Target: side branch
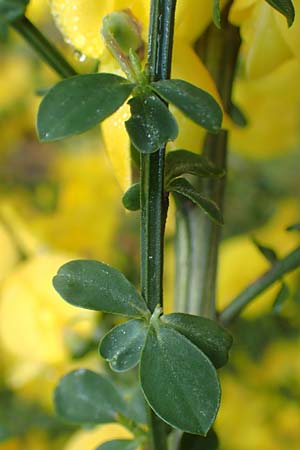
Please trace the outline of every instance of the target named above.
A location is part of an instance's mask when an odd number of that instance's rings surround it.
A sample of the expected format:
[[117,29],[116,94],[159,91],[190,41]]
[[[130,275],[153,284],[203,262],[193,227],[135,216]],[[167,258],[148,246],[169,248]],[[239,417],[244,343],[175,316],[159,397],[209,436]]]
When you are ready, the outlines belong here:
[[241,312],[245,307],[253,301],[255,297],[261,293],[283,276],[299,267],[300,267],[300,247],[298,247],[284,258],[276,262],[271,268],[255,281],[247,287],[219,314],[219,320],[222,324],[227,325],[233,321]]

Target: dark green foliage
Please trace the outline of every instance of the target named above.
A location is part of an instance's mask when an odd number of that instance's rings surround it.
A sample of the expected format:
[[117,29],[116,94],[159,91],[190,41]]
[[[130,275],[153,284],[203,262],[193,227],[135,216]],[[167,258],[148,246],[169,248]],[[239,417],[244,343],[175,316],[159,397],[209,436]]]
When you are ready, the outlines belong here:
[[140,185],[139,183],[135,183],[126,191],[124,195],[123,194],[122,202],[125,208],[131,211],[136,211],[140,209]]
[[93,73],[95,74],[80,75],[74,76],[60,82],[50,89],[42,101],[38,112],[37,123],[38,134],[41,141],[53,141],[81,133],[93,127],[116,111],[125,101],[135,86],[125,79],[116,75],[104,73]]
[[169,183],[168,190],[171,192],[175,192],[182,195],[190,200],[202,209],[204,213],[208,215],[213,221],[220,225],[224,224],[223,223],[223,219],[222,214],[218,206],[211,200],[205,197],[200,193],[184,178],[178,178]]
[[155,94],[143,94],[132,98],[129,102],[131,113],[131,117],[126,123],[126,129],[134,146],[142,153],[152,153],[164,146],[167,142],[176,138],[178,134],[178,127],[175,119],[166,106]]
[[136,318],[144,317],[150,314],[146,304],[143,299],[135,288],[125,277],[121,272],[107,265],[97,261],[91,260],[78,260],[71,261],[62,266],[53,280],[53,284],[58,293],[68,302],[74,305],[87,309],[109,312]]
[[111,381],[101,375],[86,369],[80,369],[69,373],[62,378],[56,388],[54,398],[56,410],[59,415],[67,421],[74,423],[85,424],[112,423],[117,421],[119,413],[126,414],[126,403]]
[[151,88],[166,101],[171,103],[179,109],[194,122],[203,127],[212,133],[216,133],[220,130],[222,121],[222,111],[219,105],[211,95],[205,91],[183,80],[171,79],[173,80],[164,80],[151,83]]
[[144,344],[147,332],[147,323],[142,320],[130,320],[117,326],[107,333],[102,340],[99,349],[100,355],[109,362],[111,368],[115,371],[119,372],[128,370],[134,367],[139,363],[141,351]]
[[184,433],[181,439],[179,449],[177,450],[217,450],[219,447],[219,443],[218,438],[214,430],[212,428],[208,433],[206,437],[198,436],[190,434]]
[[201,155],[191,152],[187,150],[177,150],[168,152],[166,156],[165,169],[165,183],[167,187],[170,182],[174,179],[184,174],[190,174],[195,175],[201,177],[219,177],[224,176],[224,171],[218,168],[209,162],[206,158]]
[[150,405],[159,417],[174,427],[190,433],[205,435],[213,424],[219,407],[220,397],[220,388],[215,368],[207,357],[192,343],[184,336],[170,327],[154,322],[154,326],[150,327],[142,354],[140,368],[140,376],[142,388],[146,398]]
[[0,0],[0,18],[3,19],[8,22],[12,22],[21,17],[24,15],[27,4],[28,6],[29,0]]
[[170,326],[190,340],[194,344],[210,359],[217,369],[218,368],[224,366],[228,360],[228,353],[232,345],[232,337],[225,329],[212,320],[203,317],[180,313],[171,313],[173,314],[164,315],[160,318],[165,324]]

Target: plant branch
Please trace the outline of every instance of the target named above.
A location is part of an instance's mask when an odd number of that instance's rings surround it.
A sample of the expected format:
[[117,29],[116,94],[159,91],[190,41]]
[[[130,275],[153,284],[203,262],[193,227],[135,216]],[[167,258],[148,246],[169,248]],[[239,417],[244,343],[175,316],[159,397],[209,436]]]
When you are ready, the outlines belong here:
[[[215,318],[215,301],[218,254],[221,230],[219,226],[215,224],[198,209],[192,207],[188,214],[190,238],[190,286],[188,299],[187,312],[198,315],[203,315],[211,318]],[[196,44],[197,51],[206,65],[217,85],[225,112],[230,109],[232,88],[240,42],[239,30],[230,24],[227,19],[230,1],[223,13],[222,20],[222,30],[217,29],[213,23]],[[213,164],[222,169],[226,169],[228,132],[223,130],[217,135],[208,134],[205,142],[204,153]],[[224,176],[222,179],[202,182],[201,187],[206,196],[215,201],[222,210],[226,180]]]
[[284,258],[278,261],[266,272],[259,278],[243,290],[219,315],[219,319],[222,324],[227,325],[233,321],[241,312],[244,308],[252,302],[255,298],[257,296],[286,274],[300,267],[300,248],[297,248]]
[[[165,146],[151,155],[141,154],[141,287],[144,298],[152,312],[159,303],[163,307],[163,260],[165,223],[168,207],[168,197],[164,191],[164,180]],[[170,78],[172,53],[176,0],[151,0],[149,39],[148,64],[150,81]],[[167,450],[167,443],[165,425],[151,410],[149,416],[150,444],[152,450]]]
[[63,56],[46,38],[31,22],[30,20],[25,17],[15,20],[12,24],[13,28],[24,38],[39,55],[43,60],[63,78],[67,78],[76,75],[77,73],[73,67],[67,62]]

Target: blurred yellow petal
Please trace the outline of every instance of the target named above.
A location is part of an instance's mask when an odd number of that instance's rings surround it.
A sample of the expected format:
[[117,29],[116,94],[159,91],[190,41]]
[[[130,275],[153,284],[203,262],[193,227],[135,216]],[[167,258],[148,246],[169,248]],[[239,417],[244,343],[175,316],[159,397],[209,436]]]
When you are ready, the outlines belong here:
[[300,3],[298,0],[293,2],[295,10],[295,20],[292,26],[288,28],[286,20],[283,16],[276,11],[273,12],[274,16],[283,38],[286,42],[295,56],[298,58],[300,57]]
[[77,49],[87,56],[93,58],[102,58],[105,48],[100,32],[103,17],[113,11],[129,8],[132,12],[143,24],[144,39],[147,35],[148,3],[140,0],[107,0],[103,1],[89,0],[50,0],[51,8],[56,24],[63,34],[67,42],[71,44]]
[[257,0],[234,0],[234,1],[230,9],[229,18],[230,22],[231,22],[236,25],[241,25],[241,24],[244,20],[248,18],[252,11],[251,10],[253,6],[257,3]]
[[126,102],[121,108],[104,121],[101,125],[103,138],[106,150],[113,168],[113,172],[121,188],[124,192],[129,188],[132,183],[131,178],[131,168],[130,145],[129,139],[124,122],[130,118],[130,107]]
[[35,23],[38,22],[43,22],[47,20],[49,16],[50,12],[49,4],[49,0],[30,0],[29,4],[26,10],[26,15],[29,19]]
[[39,214],[32,218],[31,225],[34,231],[42,241],[61,251],[81,253],[81,255],[102,260],[111,263],[116,255],[111,251],[122,211],[119,191],[102,144],[98,138],[86,141],[76,148],[72,147],[72,151],[66,151],[59,154],[52,169],[59,187],[59,194],[57,207],[53,214],[49,215]]
[[0,284],[11,271],[18,261],[18,257],[17,250],[11,236],[4,225],[0,222],[0,246],[1,250],[0,257]]
[[273,9],[265,2],[256,5],[249,17],[242,25],[241,31],[244,42],[245,58],[247,76],[250,78],[258,78],[267,74],[275,69],[287,60],[292,57],[291,51],[282,37],[278,27],[273,13]]
[[95,450],[96,447],[108,441],[116,439],[129,439],[133,437],[125,428],[120,425],[116,424],[108,424],[99,426],[91,430],[84,430],[76,432],[70,439],[62,450]]
[[250,157],[259,158],[265,158],[272,157],[293,149],[299,148],[300,137],[299,124],[300,100],[300,65],[298,61],[294,59],[282,65],[266,77],[258,80],[237,80],[235,84],[234,93],[234,100],[240,107],[248,119],[248,125],[244,128],[233,128],[230,138],[230,146],[232,150],[240,152]]
[[191,44],[197,39],[212,20],[212,16],[213,0],[185,0],[183,1],[179,1],[177,6],[176,13],[175,32],[175,36],[183,39],[187,42]]
[[1,344],[6,352],[10,353],[14,356],[38,363],[57,363],[63,361],[68,355],[68,350],[64,343],[64,334],[67,327],[78,321],[90,319],[91,330],[94,325],[94,312],[73,307],[61,299],[52,286],[52,279],[59,267],[72,258],[59,254],[45,254],[34,258],[22,264],[4,281],[0,303],[0,313],[1,317],[0,332]]

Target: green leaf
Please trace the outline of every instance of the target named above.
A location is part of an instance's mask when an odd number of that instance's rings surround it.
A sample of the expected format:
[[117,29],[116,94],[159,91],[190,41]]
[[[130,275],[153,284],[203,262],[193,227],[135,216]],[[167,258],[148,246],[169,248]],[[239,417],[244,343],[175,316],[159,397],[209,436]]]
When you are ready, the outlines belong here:
[[186,197],[202,209],[204,213],[208,215],[213,221],[220,225],[224,224],[222,214],[218,206],[211,200],[201,195],[186,179],[182,178],[177,178],[171,182],[168,186],[168,190],[171,192],[175,192],[182,195]]
[[272,310],[274,314],[279,314],[282,310],[284,302],[288,299],[290,295],[290,291],[288,286],[286,283],[282,282],[281,286],[276,296],[272,306]]
[[113,313],[135,318],[147,317],[150,314],[146,304],[143,299],[135,288],[126,278],[121,272],[107,265],[97,261],[91,260],[78,260],[68,262],[61,267],[53,280],[54,287],[57,291],[65,300],[73,305],[88,309]]
[[0,15],[1,19],[3,19],[8,22],[12,22],[21,17],[24,15],[26,8],[29,2],[29,0],[0,0]]
[[286,230],[286,231],[290,232],[291,231],[300,231],[300,223],[296,223],[294,224],[293,224],[287,227]]
[[283,15],[286,17],[287,21],[289,27],[293,24],[295,16],[295,11],[292,0],[266,0],[268,4],[278,11]]
[[232,345],[232,336],[222,327],[215,321],[203,317],[191,315],[183,313],[172,313],[161,317],[162,322],[167,325],[170,326],[190,340],[195,345],[210,359],[216,368],[224,366],[228,360],[228,353]]
[[212,13],[213,21],[217,28],[221,29],[221,17],[220,4],[220,0],[213,0],[213,11]]
[[122,202],[125,208],[131,211],[136,211],[140,209],[140,185],[139,183],[135,183],[126,191],[124,195],[123,194]]
[[135,86],[125,79],[116,75],[103,73],[93,73],[95,74],[79,75],[64,80],[55,85],[46,95],[42,101],[38,112],[37,123],[38,134],[41,141],[53,141],[84,132],[99,123],[116,111],[125,101]]
[[258,242],[254,236],[252,239],[252,240],[255,245],[260,252],[271,264],[275,263],[278,259],[276,252],[271,248],[263,245]]
[[232,120],[236,125],[242,128],[246,127],[248,124],[248,120],[243,111],[235,104],[231,102],[229,110],[229,113]]
[[79,369],[65,375],[59,382],[55,390],[54,399],[56,410],[59,415],[67,421],[74,423],[87,424],[109,423],[117,421],[118,413],[126,414],[126,403],[110,380],[101,375],[86,369]]
[[172,80],[163,80],[151,83],[151,86],[155,92],[159,94],[164,100],[173,104],[192,120],[212,133],[216,133],[220,130],[222,122],[222,111],[219,105],[211,95],[205,91],[185,81],[174,79]]
[[142,348],[146,338],[148,327],[146,322],[142,320],[130,320],[115,327],[105,335],[100,344],[99,351],[101,356],[108,361],[112,370],[119,372],[128,370],[136,366],[139,362]]
[[103,444],[99,446],[96,450],[136,450],[140,447],[139,446],[135,441],[131,440],[113,440],[115,441],[110,441]]
[[152,153],[164,146],[167,142],[176,138],[178,134],[178,127],[177,122],[164,103],[155,95],[145,95],[139,95],[129,100],[129,103],[131,111],[131,118],[125,123],[127,131],[134,146],[142,153]]
[[174,427],[190,433],[205,435],[213,424],[220,404],[220,387],[215,368],[207,357],[191,342],[184,336],[168,326],[156,324],[156,328],[150,327],[142,354],[140,366],[140,373],[141,385],[145,396],[152,409],[166,422]]
[[225,173],[223,169],[219,169],[211,163],[203,156],[192,152],[187,150],[175,150],[167,153],[165,167],[165,183],[167,186],[174,179],[184,174],[190,174],[195,175],[201,177],[222,177]]
[[219,441],[215,432],[212,428],[208,433],[206,437],[200,436],[184,433],[181,439],[180,444],[178,450],[217,450],[219,447]]

